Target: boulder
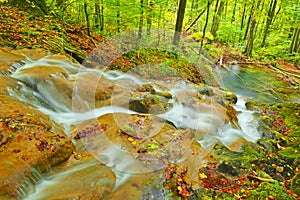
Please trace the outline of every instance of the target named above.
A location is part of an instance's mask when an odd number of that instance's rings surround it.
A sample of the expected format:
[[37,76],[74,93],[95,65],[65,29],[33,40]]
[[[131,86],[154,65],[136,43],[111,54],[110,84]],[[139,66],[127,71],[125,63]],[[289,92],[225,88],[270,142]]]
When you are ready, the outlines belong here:
[[43,172],[56,165],[68,159],[75,149],[73,144],[62,132],[56,133],[51,132],[52,126],[49,117],[15,98],[8,95],[6,88],[8,86],[12,87],[17,85],[17,81],[9,77],[2,77],[0,79],[0,149],[0,160],[1,164],[0,169],[1,173],[0,178],[0,196],[12,193],[36,170],[40,172]]

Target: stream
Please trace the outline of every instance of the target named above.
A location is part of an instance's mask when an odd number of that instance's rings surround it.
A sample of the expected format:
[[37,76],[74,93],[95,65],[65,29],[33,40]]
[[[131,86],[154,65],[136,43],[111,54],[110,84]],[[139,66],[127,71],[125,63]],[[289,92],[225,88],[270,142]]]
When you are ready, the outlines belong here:
[[[99,124],[97,120],[112,115],[115,124],[133,138],[141,138],[141,141],[150,141],[152,137],[159,136],[166,124],[179,130],[191,130],[201,134],[194,134],[190,137],[184,139],[185,145],[189,145],[195,140],[207,152],[202,155],[203,159],[213,146],[219,142],[232,149],[232,144],[241,139],[247,141],[255,143],[261,136],[260,132],[256,129],[258,121],[255,117],[255,111],[250,111],[245,108],[246,96],[254,98],[253,94],[232,87],[232,73],[220,72],[225,86],[237,93],[237,102],[234,106],[237,112],[238,122],[235,126],[231,123],[226,122],[226,111],[222,109],[218,103],[207,103],[216,101],[211,95],[201,94],[201,101],[194,101],[192,97],[198,90],[194,84],[182,81],[170,81],[166,82],[147,80],[128,74],[115,71],[103,71],[96,69],[90,69],[75,65],[67,61],[47,57],[20,66],[10,75],[20,81],[17,88],[9,88],[10,95],[18,98],[50,116],[53,123],[53,133],[57,128],[62,127],[66,135],[71,139],[88,124],[94,123]],[[164,169],[166,161],[173,163],[179,163],[186,159],[187,150],[182,149],[177,153],[178,143],[171,139],[162,151],[172,156],[162,159],[146,154],[146,159],[149,163],[146,167],[143,160],[137,159],[139,154],[123,147],[117,140],[103,134],[92,141],[81,137],[81,142],[73,140],[79,152],[83,145],[94,158],[63,170],[55,167],[45,174],[33,173],[31,178],[20,187],[17,192],[19,199],[55,199],[56,197],[67,196],[69,187],[80,187],[72,183],[93,186],[95,177],[100,177],[98,181],[104,184],[114,184],[113,192],[109,195],[109,199],[157,199],[171,199],[163,186],[164,179]],[[130,94],[149,82],[156,92],[152,94],[168,106],[165,110],[157,112],[154,108],[147,114],[132,110],[130,106]],[[101,173],[81,175],[82,171],[91,169],[100,162],[111,168],[116,175],[116,182],[113,183]],[[114,85],[109,102],[95,100],[95,95],[98,95],[98,87],[105,83]],[[125,130],[125,126],[131,125],[132,121],[127,117],[132,115],[143,116],[144,121],[149,119],[150,123],[136,128],[134,132]],[[165,98],[161,94],[166,92],[171,94],[171,98]],[[42,74],[51,68],[54,73]],[[100,90],[101,95],[105,95],[106,91]],[[151,179],[151,184],[146,185]]]

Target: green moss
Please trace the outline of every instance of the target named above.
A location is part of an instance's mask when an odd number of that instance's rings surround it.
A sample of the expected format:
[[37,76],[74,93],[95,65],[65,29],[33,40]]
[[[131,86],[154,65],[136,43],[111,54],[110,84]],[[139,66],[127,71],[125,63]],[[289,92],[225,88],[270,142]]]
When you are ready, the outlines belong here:
[[286,148],[281,150],[278,152],[280,156],[284,158],[284,159],[293,160],[297,159],[300,160],[300,154],[299,150],[292,147],[286,147]]
[[269,197],[272,197],[274,199],[281,199],[290,200],[294,199],[292,198],[285,192],[280,184],[276,181],[274,183],[262,182],[255,190],[251,191],[251,196],[248,198],[246,198],[250,200],[265,199],[269,199]]
[[295,194],[300,195],[300,173],[297,174],[292,178],[291,183],[291,189]]

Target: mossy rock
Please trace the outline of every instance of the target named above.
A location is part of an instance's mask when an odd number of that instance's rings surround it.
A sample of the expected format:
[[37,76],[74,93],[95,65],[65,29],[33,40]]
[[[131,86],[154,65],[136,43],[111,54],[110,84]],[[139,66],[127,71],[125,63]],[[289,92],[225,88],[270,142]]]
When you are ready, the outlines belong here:
[[295,194],[300,195],[300,173],[297,174],[292,178],[291,183],[291,189]]
[[169,103],[165,97],[160,98],[156,95],[151,94],[147,93],[133,93],[132,96],[133,97],[129,99],[129,108],[134,111],[142,113],[149,113],[160,114],[166,112],[172,105]]
[[289,197],[287,193],[286,194],[282,187],[276,180],[274,183],[264,182],[260,183],[260,184],[256,190],[251,191],[251,196],[247,199],[252,200],[263,199],[267,199],[270,197],[272,197],[274,199],[281,199],[290,200],[294,198]]
[[237,94],[232,93],[234,92],[227,91],[224,93],[224,96],[225,100],[226,100],[234,104],[236,104],[238,99],[236,95]]

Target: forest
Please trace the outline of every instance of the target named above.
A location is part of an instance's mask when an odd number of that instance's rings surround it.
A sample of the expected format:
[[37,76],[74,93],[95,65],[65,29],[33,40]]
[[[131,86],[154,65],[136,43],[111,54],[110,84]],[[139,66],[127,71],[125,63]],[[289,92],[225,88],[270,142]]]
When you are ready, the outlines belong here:
[[300,4],[300,0],[51,0],[0,0],[0,200],[67,200],[114,199],[143,200],[224,200],[300,200]]
[[237,51],[256,60],[267,62],[271,62],[277,59],[280,59],[299,64],[300,39],[299,38],[300,4],[299,0],[255,0],[251,1],[241,0],[207,0],[203,1],[193,0],[180,1],[176,0],[144,0],[136,1],[108,0],[27,0],[0,0],[4,3],[22,8],[29,9],[32,14],[40,16],[44,18],[52,17],[68,24],[82,25],[86,27],[86,34],[91,37],[98,34],[104,37],[108,37],[128,30],[140,28],[154,28],[175,30],[189,36],[198,41],[208,50],[213,49],[212,43],[218,43],[226,46],[226,48],[233,48]]

